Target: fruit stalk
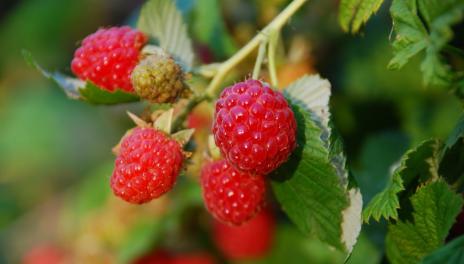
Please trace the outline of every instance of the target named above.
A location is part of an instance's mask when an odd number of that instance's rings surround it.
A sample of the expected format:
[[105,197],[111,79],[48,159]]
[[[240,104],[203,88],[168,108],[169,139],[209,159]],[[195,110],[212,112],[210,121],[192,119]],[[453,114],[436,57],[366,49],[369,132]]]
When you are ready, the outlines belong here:
[[[174,130],[179,129],[190,111],[198,104],[205,100],[215,98],[217,97],[221,90],[221,84],[227,74],[238,64],[242,61],[258,47],[262,43],[268,43],[270,38],[278,34],[283,26],[291,17],[307,0],[294,0],[258,34],[236,53],[231,57],[217,66],[217,71],[214,72],[214,76],[210,83],[205,91],[204,95],[200,95],[194,96],[189,100],[187,104],[177,116],[173,125]],[[274,73],[272,69],[270,73]]]
[[214,98],[220,91],[220,85],[227,74],[233,68],[257,48],[262,42],[267,40],[274,32],[279,32],[283,26],[290,18],[307,0],[294,0],[258,34],[235,54],[227,60],[220,65],[218,70],[216,74],[209,85],[206,91],[207,95]]

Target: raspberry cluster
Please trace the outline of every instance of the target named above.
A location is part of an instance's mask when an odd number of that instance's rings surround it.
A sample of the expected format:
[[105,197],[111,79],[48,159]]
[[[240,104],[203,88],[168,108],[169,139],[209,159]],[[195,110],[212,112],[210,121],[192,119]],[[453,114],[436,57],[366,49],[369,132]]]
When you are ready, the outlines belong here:
[[147,202],[171,190],[182,167],[183,155],[181,145],[176,141],[170,138],[162,132],[150,127],[145,128],[141,127],[137,127],[121,140],[119,152],[115,162],[115,168],[111,180],[111,186],[113,191],[116,195],[129,202],[139,204]]
[[208,210],[218,220],[234,225],[241,225],[253,218],[263,206],[265,193],[265,183],[264,176],[274,170],[287,160],[289,156],[296,146],[296,122],[292,111],[283,95],[279,92],[273,90],[266,84],[258,80],[250,79],[225,88],[217,101],[213,123],[214,140],[225,159],[206,164],[202,170],[201,181],[205,203]]
[[118,88],[129,92],[133,92],[133,87],[130,80],[130,76],[134,68],[139,61],[141,48],[147,43],[148,37],[141,32],[124,25],[123,27],[114,27],[106,29],[100,29],[83,40],[80,47],[75,52],[74,57],[71,63],[71,68],[74,74],[83,80],[87,80],[91,81],[100,87],[109,91],[113,91]]

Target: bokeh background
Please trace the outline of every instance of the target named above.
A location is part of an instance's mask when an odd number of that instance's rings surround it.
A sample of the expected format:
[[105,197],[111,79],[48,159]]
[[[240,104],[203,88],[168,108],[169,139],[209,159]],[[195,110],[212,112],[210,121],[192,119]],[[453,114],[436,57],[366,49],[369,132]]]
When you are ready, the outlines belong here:
[[[194,175],[182,181],[176,194],[140,208],[122,203],[110,195],[109,182],[113,159],[111,149],[131,125],[125,114],[126,109],[139,110],[140,106],[136,104],[117,106],[96,106],[68,99],[58,87],[27,65],[20,52],[27,49],[44,68],[70,73],[70,61],[80,40],[100,27],[135,23],[142,1],[106,0],[3,0],[0,4],[0,263],[18,263],[33,248],[42,245],[54,245],[73,257],[74,263],[127,263],[140,254],[159,244],[175,248],[193,248],[215,252],[214,245],[208,238],[208,223]],[[365,203],[384,187],[390,168],[409,147],[429,137],[445,138],[460,116],[462,107],[457,99],[444,88],[423,86],[418,60],[412,62],[400,71],[390,71],[385,68],[392,55],[389,39],[392,25],[385,6],[371,19],[363,33],[354,36],[343,33],[337,23],[338,0],[312,0],[290,22],[283,32],[283,50],[279,60],[279,77],[281,84],[286,84],[305,73],[317,73],[331,81],[333,88],[331,103],[335,125],[344,140],[348,159],[361,188]],[[210,62],[223,60],[248,41],[290,1],[284,0],[178,0],[177,4],[184,14],[201,61]],[[272,251],[260,260],[251,260],[245,263],[280,263],[285,259],[291,263],[339,263],[344,258],[317,241],[303,236],[277,211],[278,225]],[[380,263],[384,258],[382,250],[384,226],[380,223],[365,226],[350,263]],[[235,72],[230,79],[243,80],[245,72]],[[158,221],[156,216],[167,214],[169,220]],[[205,227],[197,229],[189,226]]]

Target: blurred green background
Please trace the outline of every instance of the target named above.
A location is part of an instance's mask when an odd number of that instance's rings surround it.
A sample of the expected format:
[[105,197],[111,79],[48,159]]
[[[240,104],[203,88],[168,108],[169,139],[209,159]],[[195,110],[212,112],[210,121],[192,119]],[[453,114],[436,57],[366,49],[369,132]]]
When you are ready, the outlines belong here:
[[[143,1],[105,0],[33,0],[13,1],[3,0],[0,7],[0,262],[17,261],[25,250],[41,241],[65,241],[70,238],[57,239],[61,226],[54,225],[63,208],[78,208],[80,203],[92,207],[104,200],[109,190],[112,154],[111,149],[130,125],[125,115],[126,109],[138,109],[137,104],[107,107],[90,105],[67,99],[57,86],[27,65],[21,55],[21,49],[29,50],[46,69],[59,69],[69,74],[72,55],[80,40],[102,26],[133,24]],[[386,66],[392,55],[389,39],[391,24],[387,9],[383,8],[370,21],[362,34],[355,36],[344,34],[337,24],[338,1],[313,0],[309,2],[283,31],[283,43],[286,50],[292,50],[292,40],[297,37],[304,40],[304,49],[307,53],[303,61],[281,63],[281,72],[318,72],[333,84],[332,113],[336,126],[344,140],[349,162],[362,190],[365,203],[384,187],[390,168],[407,148],[429,137],[445,138],[454,126],[462,112],[462,104],[444,88],[424,87],[417,60],[400,71],[387,71]],[[201,59],[205,61],[218,61],[225,58],[250,38],[289,2],[284,0],[225,0],[177,0],[178,5],[184,13]],[[302,245],[292,251],[278,245],[273,252],[285,260],[289,250],[297,258],[294,263],[305,263],[308,259],[315,263],[337,263],[342,257],[330,253],[326,247],[303,237],[284,221],[278,232],[278,236]],[[383,255],[379,249],[383,242],[382,223],[375,228],[368,225],[364,227],[361,242],[355,249],[351,263],[379,263]],[[87,186],[101,188],[89,192],[81,191]],[[101,164],[109,164],[103,170]],[[73,229],[73,223],[66,227]]]

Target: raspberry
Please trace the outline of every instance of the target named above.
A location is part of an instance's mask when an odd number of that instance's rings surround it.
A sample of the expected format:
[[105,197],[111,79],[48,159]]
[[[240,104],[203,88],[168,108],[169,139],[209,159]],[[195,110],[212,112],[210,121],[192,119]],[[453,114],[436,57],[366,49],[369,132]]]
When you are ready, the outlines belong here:
[[250,221],[238,227],[226,225],[217,221],[216,220],[213,226],[214,230],[213,234],[216,245],[227,258],[234,260],[252,259],[262,257],[270,250],[273,240],[275,228],[275,221],[273,215],[267,211],[263,211]]
[[131,133],[123,138],[120,147],[119,153],[115,162],[115,168],[111,180],[111,187],[116,195],[129,202],[138,204],[147,202],[162,195],[172,188],[181,169],[183,159],[183,155],[181,145],[176,141],[170,138],[164,133],[153,128],[148,128],[136,127]]
[[260,175],[251,175],[247,173],[239,171],[228,163],[225,159],[209,163],[204,166],[201,173],[201,181],[203,192],[204,201],[209,212],[216,218],[221,221],[235,225],[239,225],[251,219],[261,208],[264,202],[265,190],[265,184],[264,177]]
[[216,144],[229,162],[240,170],[255,174],[266,175],[286,161],[296,145],[296,122],[292,111],[282,93],[273,90],[266,84],[260,81],[251,79],[234,85],[223,90],[220,97],[217,101],[213,127],[213,131]]
[[151,55],[142,60],[134,69],[131,76],[132,83],[135,90],[140,97],[148,100],[154,103],[173,103],[180,97],[186,86],[184,84],[184,74],[180,66],[176,63],[174,59],[162,50],[158,49]]
[[100,29],[83,40],[80,47],[75,51],[71,66],[73,73],[81,79],[91,81],[100,87],[109,91],[113,91],[118,88],[129,92],[133,92],[133,88],[130,79],[130,75],[139,60],[141,49],[148,40],[148,37],[141,32],[133,29],[127,26],[121,27],[114,27],[106,29]]

